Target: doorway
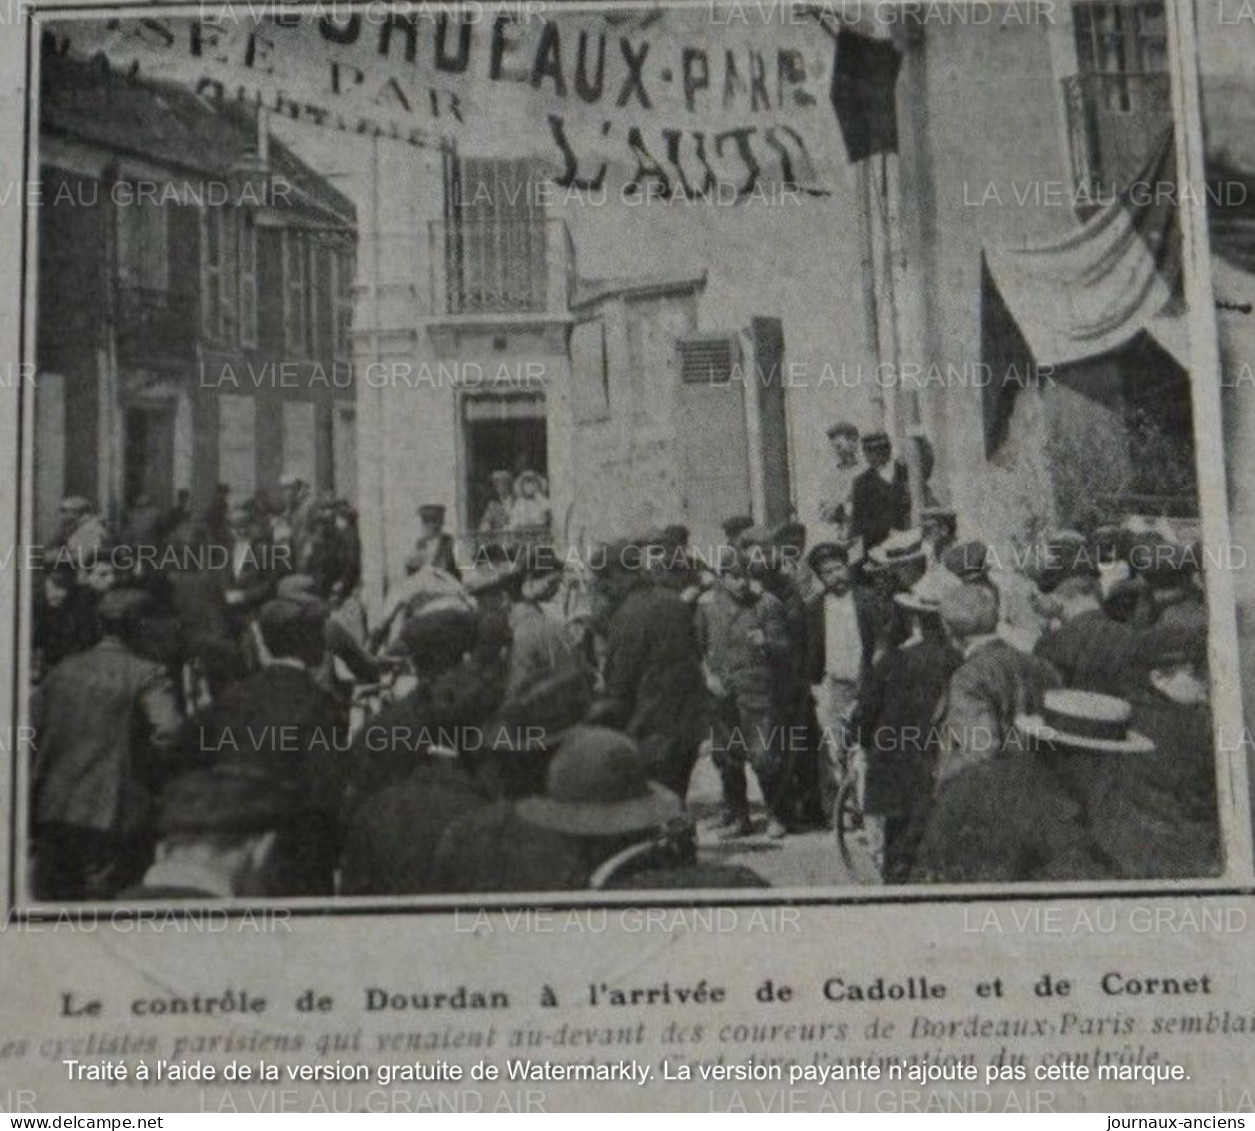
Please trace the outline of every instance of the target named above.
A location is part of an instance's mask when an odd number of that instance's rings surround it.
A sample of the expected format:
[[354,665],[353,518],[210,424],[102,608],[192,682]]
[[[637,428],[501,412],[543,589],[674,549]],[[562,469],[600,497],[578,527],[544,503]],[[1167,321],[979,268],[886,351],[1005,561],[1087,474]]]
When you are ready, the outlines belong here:
[[545,400],[543,393],[467,395],[463,401],[464,457],[463,499],[467,502],[462,518],[464,530],[477,532],[486,509],[495,495],[491,480],[492,473],[503,469],[516,477],[526,470],[540,474],[547,488],[548,469]]
[[143,497],[147,497],[148,504],[166,510],[173,504],[176,413],[173,405],[128,407],[125,413],[125,437],[123,458],[124,504],[128,511]]

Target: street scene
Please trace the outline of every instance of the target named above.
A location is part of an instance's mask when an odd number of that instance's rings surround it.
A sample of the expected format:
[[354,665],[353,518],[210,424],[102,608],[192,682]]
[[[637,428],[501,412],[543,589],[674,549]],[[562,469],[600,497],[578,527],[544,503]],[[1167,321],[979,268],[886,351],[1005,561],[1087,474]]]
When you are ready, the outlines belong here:
[[524,893],[934,890],[937,885],[1168,881],[1224,876],[1229,762],[1211,711],[1208,579],[1227,564],[1204,538],[1182,232],[1182,124],[1174,119],[1163,0],[1077,0],[1028,17],[1014,2],[983,23],[781,7],[338,12],[205,23],[185,15],[44,20],[32,160],[43,186],[33,250],[35,389],[28,399],[29,543],[38,550],[21,626],[32,751],[19,755],[27,900],[37,903],[306,898],[435,901]]

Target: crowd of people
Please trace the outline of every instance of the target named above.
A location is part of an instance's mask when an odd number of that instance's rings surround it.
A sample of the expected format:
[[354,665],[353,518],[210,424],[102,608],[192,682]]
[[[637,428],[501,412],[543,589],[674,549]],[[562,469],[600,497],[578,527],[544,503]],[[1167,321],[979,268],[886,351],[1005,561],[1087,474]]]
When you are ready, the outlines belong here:
[[[771,844],[832,823],[838,782],[858,780],[859,811],[884,883],[1203,876],[1220,869],[1200,553],[1165,530],[1132,522],[1050,535],[1008,569],[987,544],[961,539],[953,510],[912,506],[908,474],[885,434],[831,428],[835,484],[811,530],[795,518],[770,527],[731,515],[717,544],[696,547],[681,524],[577,551],[542,538],[511,539],[506,499],[461,553],[438,505],[424,505],[406,574],[369,613],[360,600],[360,551],[353,509],[287,477],[281,503],[233,503],[224,489],[199,520],[181,503],[164,516],[139,500],[116,533],[81,499],[65,500],[62,537],[49,550],[33,613],[32,891],[47,901],[524,892],[600,888],[705,888],[766,885],[753,869],[708,859],[700,844],[758,838]],[[689,788],[702,757],[717,770],[722,810],[701,824]],[[1009,578],[1030,590],[1035,632],[1006,623]]]

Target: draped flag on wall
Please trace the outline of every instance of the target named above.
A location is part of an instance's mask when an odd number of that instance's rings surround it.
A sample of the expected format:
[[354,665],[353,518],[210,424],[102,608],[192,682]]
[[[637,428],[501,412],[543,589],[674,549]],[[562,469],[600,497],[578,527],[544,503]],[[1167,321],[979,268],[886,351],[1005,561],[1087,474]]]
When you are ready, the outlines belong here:
[[1007,356],[1008,342],[1019,341],[1028,353],[1027,363],[1056,369],[1120,349],[1145,332],[1185,367],[1189,365],[1189,346],[1183,310],[1183,280],[1174,148],[1169,132],[1142,173],[1067,237],[1047,244],[1016,250],[985,249],[982,298],[986,362],[997,378],[986,387],[986,449],[990,455],[1004,439],[1020,371]]

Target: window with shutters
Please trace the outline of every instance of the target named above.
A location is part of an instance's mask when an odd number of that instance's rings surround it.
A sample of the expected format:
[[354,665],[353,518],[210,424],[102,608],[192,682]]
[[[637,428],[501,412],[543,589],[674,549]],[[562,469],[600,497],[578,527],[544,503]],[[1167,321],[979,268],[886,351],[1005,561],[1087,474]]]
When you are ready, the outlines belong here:
[[605,318],[598,317],[573,325],[570,342],[570,348],[574,415],[576,423],[591,423],[607,419],[610,415],[609,360]]
[[169,288],[168,209],[155,200],[119,197],[117,216],[117,257],[119,282],[124,287],[139,290],[165,291]]
[[1077,0],[1072,7],[1077,73],[1063,77],[1064,106],[1075,184],[1083,197],[1081,211],[1087,201],[1119,192],[1141,173],[1171,129],[1171,87],[1167,64],[1167,25],[1163,0],[1140,2],[1100,2]]
[[238,229],[236,213],[232,209],[214,207],[205,209],[202,215],[202,255],[203,301],[202,306],[203,328],[206,338],[226,344],[235,344],[238,336],[237,308],[238,292]]
[[546,309],[546,270],[544,208],[536,197],[534,168],[528,159],[464,158],[457,162],[456,191],[451,209],[453,253],[448,258],[451,270],[448,282],[450,313],[492,313],[537,311]]
[[350,359],[352,355],[352,333],[354,261],[351,249],[336,248],[331,251],[330,264],[330,279],[332,306],[332,343],[334,356],[338,359]]
[[257,273],[258,251],[256,219],[252,210],[245,210],[240,214],[239,231],[239,288],[240,310],[240,342],[248,346],[256,346],[258,341],[258,288]]
[[307,233],[288,228],[283,234],[284,303],[285,342],[288,349],[294,353],[305,354],[311,350],[313,284],[310,241]]
[[1083,2],[1074,7],[1074,23],[1079,73],[1091,78],[1108,109],[1129,112],[1153,95],[1150,83],[1167,72],[1167,30],[1163,3]]
[[727,385],[731,382],[739,364],[740,351],[738,341],[732,335],[711,335],[683,339],[677,342],[677,351],[679,356],[681,381],[687,384]]

